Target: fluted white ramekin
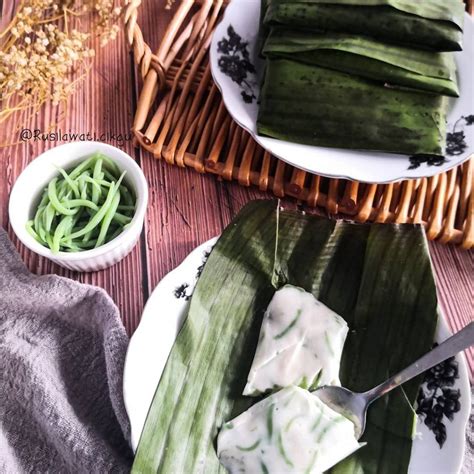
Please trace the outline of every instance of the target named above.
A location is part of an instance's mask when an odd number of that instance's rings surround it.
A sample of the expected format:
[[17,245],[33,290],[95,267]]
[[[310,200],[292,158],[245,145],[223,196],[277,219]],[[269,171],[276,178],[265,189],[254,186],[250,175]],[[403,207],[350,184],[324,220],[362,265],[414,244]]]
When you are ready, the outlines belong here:
[[[55,147],[45,152],[32,161],[23,171],[16,181],[10,194],[9,209],[9,219],[15,233],[22,243],[32,251],[47,258],[68,269],[85,272],[103,269],[116,263],[125,257],[133,249],[139,238],[143,225],[148,199],[148,186],[142,170],[130,156],[121,150],[108,144],[97,142],[74,142]],[[48,248],[36,241],[26,230],[26,224],[28,220],[33,218],[38,202],[43,191],[51,179],[58,175],[57,168],[70,169],[95,152],[99,152],[111,158],[122,171],[127,171],[123,181],[134,190],[137,202],[134,217],[125,230],[113,240],[95,249],[72,253],[64,252],[54,253]]]

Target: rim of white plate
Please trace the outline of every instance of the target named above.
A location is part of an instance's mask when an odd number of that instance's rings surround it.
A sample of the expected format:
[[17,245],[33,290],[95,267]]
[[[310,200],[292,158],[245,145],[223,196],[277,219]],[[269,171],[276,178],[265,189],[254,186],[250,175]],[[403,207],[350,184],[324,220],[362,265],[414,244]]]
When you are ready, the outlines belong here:
[[[215,237],[193,249],[176,268],[169,272],[156,286],[145,305],[140,323],[130,341],[125,361],[123,387],[125,407],[130,419],[132,448],[136,450],[152,399],[168,357],[169,351],[158,362],[155,357],[150,364],[154,370],[161,365],[160,370],[155,373],[156,377],[150,377],[148,372],[141,372],[142,376],[137,376],[143,366],[143,360],[148,360],[143,351],[147,346],[147,339],[151,340],[148,348],[154,349],[159,346],[157,337],[163,337],[163,332],[158,334],[153,330],[152,325],[156,316],[155,309],[162,292],[166,295],[171,295],[170,301],[176,303],[176,310],[172,317],[163,324],[160,330],[165,326],[165,336],[169,336],[169,331],[174,331],[173,342],[166,344],[171,349],[180,327],[185,318],[188,301],[178,300],[172,293],[175,288],[184,281],[190,282],[188,289],[192,291],[197,280],[195,273],[198,266],[202,264],[204,252],[212,248],[218,238]],[[469,419],[471,404],[471,394],[466,359],[462,353],[457,356],[459,364],[459,379],[463,392],[469,396],[466,402],[461,404],[461,408],[457,415],[461,420],[462,430],[451,431],[449,435],[455,437],[454,445],[456,461],[456,472],[460,471],[462,466],[465,448],[465,434]],[[437,337],[443,340],[452,335],[443,314],[440,310],[437,331]],[[142,401],[148,397],[148,402]]]
[[[231,102],[234,98],[232,94],[228,94],[221,83],[219,76],[221,73],[216,70],[217,59],[216,58],[217,44],[218,39],[224,32],[222,30],[230,24],[227,20],[234,8],[237,8],[239,2],[231,2],[226,8],[223,18],[217,26],[212,36],[210,51],[211,73],[215,84],[220,92],[226,108],[228,112],[236,123],[250,134],[255,141],[274,156],[295,167],[309,173],[335,179],[340,179],[353,180],[365,183],[382,184],[394,183],[405,180],[411,180],[425,178],[429,178],[448,171],[460,165],[472,157],[472,154],[466,156],[458,161],[453,160],[449,160],[442,170],[435,166],[427,167],[423,173],[415,176],[409,176],[399,171],[395,173],[399,176],[383,179],[369,179],[354,172],[350,176],[342,172],[333,173],[333,172],[314,170],[300,164],[297,159],[290,157],[284,157],[273,149],[272,142],[288,143],[269,137],[264,137],[259,135],[247,125],[243,123],[235,113]],[[474,18],[466,12],[465,17],[469,23],[471,29],[471,33],[474,37]],[[387,156],[380,159],[390,159],[390,154],[384,154]],[[307,147],[309,145],[296,144],[294,146]],[[296,149],[294,156],[299,155]],[[323,149],[325,147],[311,147]],[[367,150],[367,154],[374,153]],[[345,149],[340,149],[342,153]]]

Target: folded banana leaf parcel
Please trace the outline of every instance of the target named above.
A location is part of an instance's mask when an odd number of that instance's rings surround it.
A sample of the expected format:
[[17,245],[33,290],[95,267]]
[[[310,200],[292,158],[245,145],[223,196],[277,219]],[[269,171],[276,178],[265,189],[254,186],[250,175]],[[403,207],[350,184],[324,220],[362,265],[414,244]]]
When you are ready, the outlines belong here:
[[267,58],[264,81],[260,93],[260,102],[257,120],[258,134],[283,140],[316,146],[378,151],[413,155],[418,154],[444,156],[446,144],[446,123],[448,100],[447,96],[388,87],[378,82],[354,75],[288,59]]
[[302,30],[298,31],[280,28],[272,28],[263,48],[263,55],[270,58],[286,58],[312,65],[324,67],[375,80],[393,87],[399,86],[458,97],[459,93],[456,75],[456,65],[454,60],[453,53],[438,53],[385,43],[368,37],[336,33],[318,34]]
[[[153,399],[139,444],[132,473],[176,473],[203,474],[226,473],[216,454],[216,438],[224,423],[245,411],[259,400],[242,395],[256,349],[264,313],[276,290],[288,283],[303,288],[344,319],[349,327],[348,337],[344,346],[339,374],[342,385],[356,391],[364,391],[373,387],[409,364],[431,348],[437,323],[437,306],[436,291],[423,229],[415,225],[364,225],[332,221],[316,216],[278,209],[273,201],[254,201],[246,206],[225,230],[210,254],[194,291],[186,320],[175,342]],[[410,462],[415,415],[412,407],[417,397],[420,380],[415,379],[374,403],[369,410],[366,431],[361,441],[367,444],[333,468],[332,473],[396,474],[406,473]]]
[[320,32],[328,31],[366,35],[389,42],[406,44],[414,48],[423,48],[438,51],[456,51],[462,49],[462,36],[465,5],[462,0],[424,0],[420,1],[408,0],[263,0],[261,7],[265,9],[263,21],[266,26],[278,25],[293,29],[302,28]]

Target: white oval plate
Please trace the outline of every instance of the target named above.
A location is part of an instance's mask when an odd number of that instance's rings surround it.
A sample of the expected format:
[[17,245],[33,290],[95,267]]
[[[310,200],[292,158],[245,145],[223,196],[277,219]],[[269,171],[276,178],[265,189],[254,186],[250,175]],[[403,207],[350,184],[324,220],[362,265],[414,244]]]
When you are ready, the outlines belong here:
[[[148,300],[139,325],[130,342],[126,358],[124,372],[124,394],[125,406],[130,419],[132,448],[136,450],[151,402],[173,344],[184,321],[188,310],[189,300],[206,259],[217,239],[215,238],[198,247],[174,270],[165,276],[157,286]],[[453,389],[460,389],[461,410],[455,414],[452,422],[445,420],[447,439],[441,450],[437,444],[433,434],[422,422],[418,423],[417,431],[418,435],[413,444],[409,474],[432,473],[455,473],[461,470],[465,441],[465,432],[471,406],[471,395],[466,362],[462,355],[458,355],[456,359],[458,363],[459,376]],[[437,329],[436,340],[440,342],[450,336],[445,320],[441,318]]]
[[[260,145],[275,156],[296,167],[312,173],[330,177],[350,179],[364,182],[383,183],[401,180],[428,177],[448,170],[467,160],[474,151],[474,69],[471,64],[474,53],[474,20],[466,13],[464,29],[464,51],[455,53],[458,69],[458,76],[461,98],[452,101],[451,109],[448,118],[448,150],[446,158],[437,162],[421,162],[408,156],[376,152],[317,147],[284,141],[258,135],[256,127],[260,79],[263,71],[263,61],[258,56],[256,46],[260,13],[260,0],[232,0],[226,8],[223,19],[214,32],[210,49],[211,70],[215,83],[221,91],[226,108],[234,120],[242,127],[247,130]],[[247,72],[246,77],[238,83],[234,81],[219,68],[219,61],[224,55],[219,50],[218,45],[221,40],[229,37],[229,26],[246,44],[250,62],[255,66],[256,74]],[[229,60],[242,60],[241,51],[227,56]]]

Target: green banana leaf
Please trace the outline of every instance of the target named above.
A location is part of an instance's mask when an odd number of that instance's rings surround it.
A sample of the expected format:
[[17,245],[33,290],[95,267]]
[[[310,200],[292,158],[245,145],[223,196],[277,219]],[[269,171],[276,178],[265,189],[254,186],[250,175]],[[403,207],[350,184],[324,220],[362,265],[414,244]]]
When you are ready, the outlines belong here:
[[260,94],[260,103],[257,121],[258,134],[289,141],[317,146],[379,151],[412,155],[421,154],[444,156],[446,141],[446,127],[447,97],[406,90],[388,88],[376,83],[344,73],[284,59],[267,59],[265,78]]
[[423,50],[416,50],[406,47],[384,43],[367,37],[332,33],[322,35],[301,31],[296,31],[277,28],[272,28],[263,49],[263,55],[271,58],[280,57],[337,70],[390,84],[392,86],[403,86],[451,96],[459,96],[456,74],[456,65],[452,53],[440,53]]
[[[463,27],[465,7],[463,0],[424,0],[420,1],[408,0],[294,0],[293,3],[346,5],[351,6],[388,6],[400,11],[418,16],[423,18],[435,20],[443,20],[452,22],[462,29]],[[292,0],[266,0],[266,3],[292,3]]]
[[[419,9],[421,14],[407,13],[391,6],[389,1],[374,2],[374,5],[367,5],[362,0],[321,2],[317,0],[269,0],[265,13],[264,24],[270,26],[279,25],[292,29],[301,28],[319,32],[331,31],[352,34],[360,34],[374,37],[387,42],[407,44],[413,48],[428,49],[438,51],[456,51],[462,49],[462,23],[463,17],[461,12],[462,2],[457,0],[447,4],[452,6],[452,16],[449,20],[445,19],[439,20],[430,18],[424,6],[432,6],[438,2],[431,1],[413,2],[412,10]],[[408,5],[408,2],[398,2],[403,3]]]
[[264,24],[264,20],[268,2],[270,0],[261,0],[260,6],[259,27],[257,39],[257,50],[261,56],[263,47],[270,30],[271,29]]
[[[256,399],[241,396],[256,347],[263,314],[277,286],[290,283],[304,288],[346,319],[351,330],[344,350],[340,376],[343,384],[352,389],[363,390],[371,388],[407,365],[431,348],[437,321],[437,304],[435,287],[424,234],[421,226],[403,225],[360,225],[334,221],[290,211],[276,212],[276,203],[271,201],[254,201],[246,206],[225,230],[210,255],[194,291],[186,321],[175,342],[155,394],[139,444],[132,473],[225,473],[215,453],[215,438],[222,424],[248,408]],[[364,439],[370,443],[334,469],[337,474],[349,472],[374,473],[405,473],[409,463],[414,415],[411,406],[415,402],[420,380],[414,380],[375,403],[370,410]]]

